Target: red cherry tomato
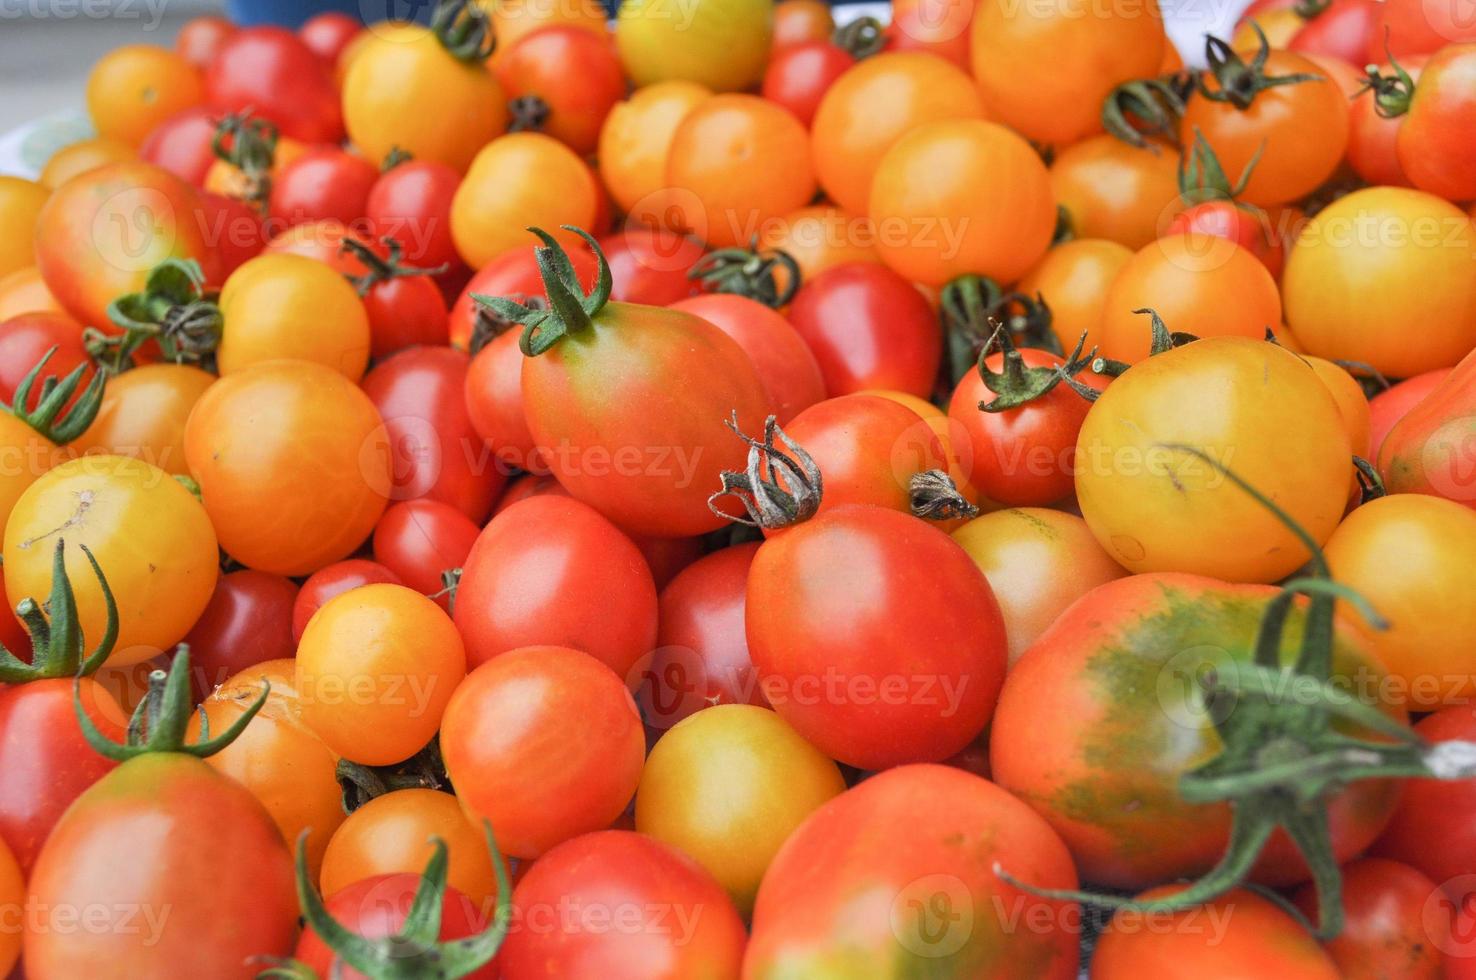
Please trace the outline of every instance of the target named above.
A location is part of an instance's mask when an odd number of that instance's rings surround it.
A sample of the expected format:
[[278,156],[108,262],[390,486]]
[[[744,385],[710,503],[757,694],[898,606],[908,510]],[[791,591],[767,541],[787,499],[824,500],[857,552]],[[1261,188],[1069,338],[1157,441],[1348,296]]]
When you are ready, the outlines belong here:
[[687,273],[704,254],[701,244],[689,237],[666,230],[632,224],[599,240],[612,273],[613,283],[612,300],[658,306],[667,306],[700,293],[700,287],[687,277]]
[[1384,438],[1405,415],[1445,381],[1453,369],[1439,368],[1407,379],[1374,396],[1369,402],[1370,416],[1370,433],[1369,460],[1377,461]]
[[248,109],[278,126],[282,135],[308,143],[338,143],[344,134],[338,91],[328,68],[302,40],[283,27],[257,26],[237,30],[221,46],[206,70],[207,104],[218,113],[238,113]]
[[[1404,781],[1398,808],[1371,850],[1374,855],[1404,862],[1443,886],[1454,899],[1463,900],[1476,892],[1476,825],[1468,818],[1476,806],[1476,780],[1443,781],[1421,779]],[[1430,742],[1476,739],[1476,713],[1468,706],[1456,706],[1437,711],[1415,724],[1415,732]]]
[[207,174],[216,161],[212,146],[216,130],[217,115],[206,107],[198,106],[180,112],[163,121],[146,137],[139,150],[139,158],[168,170],[197,187],[202,187]]
[[358,19],[342,12],[328,11],[312,16],[300,26],[297,32],[303,43],[317,55],[330,70],[335,67],[340,56],[348,46],[364,29],[364,24]]
[[223,276],[227,277],[244,263],[262,253],[267,244],[267,228],[259,213],[240,199],[210,192],[202,192],[200,199],[199,217],[208,239],[213,243],[219,258]]
[[390,437],[394,463],[393,500],[433,499],[452,505],[474,522],[484,521],[507,479],[468,417],[464,394],[469,356],[451,348],[419,347],[402,351],[375,366],[364,378],[363,389],[379,410]]
[[853,55],[829,40],[801,42],[774,52],[762,81],[761,92],[764,97],[786,108],[808,128],[822,98],[835,80],[857,62]]
[[378,562],[365,559],[349,559],[326,566],[315,572],[304,581],[293,606],[292,615],[292,628],[294,643],[300,639],[314,613],[331,599],[352,589],[371,584],[403,584],[396,574]]
[[[476,295],[547,299],[537,265],[535,248],[531,246],[524,249],[514,249],[499,256],[477,271],[468,283],[451,309],[450,320],[450,341],[453,346],[468,350],[475,330],[478,316],[487,316],[472,297]],[[567,253],[580,282],[586,289],[591,288],[597,275],[597,266],[592,254],[583,248],[570,248]]]
[[1285,261],[1285,241],[1278,235],[1266,212],[1246,210],[1229,201],[1217,200],[1197,204],[1180,211],[1170,222],[1164,236],[1188,234],[1226,239],[1244,248],[1262,262],[1273,277],[1279,278]]
[[[517,39],[496,61],[496,74],[517,116],[520,107],[529,110],[530,118],[538,120],[536,128],[561,141],[583,156],[592,153],[597,145],[601,127],[614,105],[626,96],[627,84],[618,59],[608,37],[581,27],[555,25],[542,28]],[[535,109],[520,100],[539,100]]]
[[364,217],[369,194],[380,176],[376,166],[358,155],[333,147],[311,148],[282,167],[273,178],[268,212],[279,227],[285,228],[320,219],[334,219],[350,224]]
[[1287,49],[1304,54],[1334,56],[1356,66],[1366,63],[1369,45],[1379,14],[1381,4],[1375,0],[1332,0],[1293,35]]
[[292,630],[292,618],[299,591],[297,584],[282,576],[250,569],[243,569],[221,575],[204,611],[184,639],[191,653],[191,681],[196,701],[201,701],[218,686],[251,666],[271,660],[290,658],[295,654],[296,643]]
[[1408,110],[1399,129],[1396,146],[1400,167],[1416,188],[1457,202],[1476,198],[1476,43],[1450,45],[1441,49],[1425,63]]
[[546,464],[536,456],[536,449],[524,415],[520,379],[524,356],[518,346],[518,332],[510,331],[493,339],[472,359],[468,371],[465,389],[467,413],[473,427],[491,449],[493,456],[499,465],[535,472],[546,472]]
[[377,360],[409,347],[444,347],[448,341],[449,316],[445,297],[435,278],[402,264],[402,255],[397,258],[392,247],[390,258],[364,262],[370,267],[367,275],[358,282],[371,330],[371,355]]
[[364,211],[375,238],[390,237],[401,243],[405,261],[418,267],[461,266],[450,231],[451,202],[461,178],[455,170],[445,164],[428,160],[412,160],[397,165],[380,176],[370,192]]
[[238,27],[222,16],[199,16],[191,19],[182,26],[176,38],[175,51],[198,68],[205,69],[212,63],[225,41],[236,33]]
[[803,338],[781,314],[754,300],[737,295],[711,294],[687,299],[671,304],[671,308],[696,314],[716,326],[738,343],[753,363],[768,396],[771,410],[783,425],[804,409],[826,398],[825,383],[818,362]]
[[453,617],[465,641],[468,667],[479,665],[508,650],[537,644],[567,646],[589,653],[625,678],[635,663],[653,648],[657,625],[657,596],[651,573],[641,553],[620,530],[588,506],[570,498],[548,494],[520,501],[495,517],[481,533],[466,560]]
[[350,240],[360,243],[382,257],[387,256],[387,249],[377,241],[372,241],[362,229],[352,227],[335,219],[322,219],[303,223],[279,233],[269,241],[263,250],[267,254],[295,254],[318,260],[346,276],[357,277],[365,275],[368,270],[362,261],[351,251],[344,248],[344,242]]
[[[373,538],[373,551],[376,560],[389,569],[407,586],[429,596],[435,596],[443,590],[442,572],[462,567],[480,531],[480,527],[452,506],[435,500],[409,500],[390,505],[376,526]],[[436,598],[443,608],[449,608],[449,594]]]
[[[79,366],[90,362],[82,337],[83,327],[66,314],[51,312],[22,313],[0,324],[0,400],[7,406],[13,404],[17,386],[26,375],[53,346],[57,348],[44,369],[46,374],[61,378]],[[40,385],[34,385],[28,408],[35,408],[41,397]]]
[[800,287],[788,314],[791,321],[815,355],[831,397],[869,389],[899,390],[926,398],[933,390],[943,343],[937,319],[926,299],[913,285],[885,266],[860,262],[830,269]]
[[[1441,893],[1440,886],[1410,866],[1384,859],[1364,858],[1343,865],[1341,900],[1345,916],[1342,931],[1324,946],[1346,977],[1398,977],[1402,980],[1446,980],[1443,953],[1452,951],[1451,918],[1457,903]],[[1319,909],[1315,887],[1309,884],[1296,891],[1293,901],[1312,923],[1318,921]]]
[[1471,18],[1472,5],[1468,0],[1440,3],[1429,0],[1387,0],[1379,5],[1379,16],[1369,36],[1366,62],[1379,63],[1391,56],[1400,60],[1410,56],[1432,54],[1449,44],[1476,41],[1476,21]]

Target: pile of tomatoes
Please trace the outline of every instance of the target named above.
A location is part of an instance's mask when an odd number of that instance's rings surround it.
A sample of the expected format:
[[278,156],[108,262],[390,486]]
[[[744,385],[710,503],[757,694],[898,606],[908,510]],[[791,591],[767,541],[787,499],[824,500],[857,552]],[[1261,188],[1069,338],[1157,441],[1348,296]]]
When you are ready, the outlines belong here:
[[1208,37],[1195,69],[1169,44],[1155,0],[895,0],[888,19],[836,24],[818,0],[626,0],[611,26],[597,0],[441,0],[425,24],[317,16],[298,31],[195,19],[173,47],[123,46],[92,67],[85,98],[98,135],[57,151],[36,181],[0,176],[0,527],[4,533],[0,676],[0,975],[31,978],[874,978],[1476,977],[1476,224],[1476,28],[1458,10],[1415,0],[1257,0],[1231,38]]

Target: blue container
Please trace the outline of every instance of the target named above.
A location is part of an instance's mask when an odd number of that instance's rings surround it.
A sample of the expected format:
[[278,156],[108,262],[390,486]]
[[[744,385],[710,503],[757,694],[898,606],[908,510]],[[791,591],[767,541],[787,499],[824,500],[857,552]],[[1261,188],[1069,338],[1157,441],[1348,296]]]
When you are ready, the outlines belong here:
[[391,19],[428,21],[435,0],[228,0],[227,11],[231,20],[243,25],[273,24],[295,29],[311,17],[324,12],[342,12],[358,18],[367,23]]

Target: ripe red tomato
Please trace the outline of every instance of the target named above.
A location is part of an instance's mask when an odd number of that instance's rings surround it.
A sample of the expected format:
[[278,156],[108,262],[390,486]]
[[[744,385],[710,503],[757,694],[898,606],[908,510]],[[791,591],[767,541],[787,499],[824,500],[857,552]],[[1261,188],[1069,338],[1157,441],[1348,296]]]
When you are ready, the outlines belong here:
[[856,58],[843,48],[827,39],[802,42],[776,50],[770,60],[761,85],[761,93],[765,98],[786,108],[807,127],[811,124],[821,100],[830,86],[856,62]]
[[522,36],[499,54],[494,71],[511,105],[515,120],[521,115],[537,123],[530,127],[549,134],[584,156],[594,152],[604,120],[615,103],[625,97],[627,84],[610,39],[578,26],[552,25]]
[[697,294],[701,289],[686,274],[705,253],[701,244],[692,238],[663,229],[630,223],[624,228],[601,238],[600,246],[610,267],[614,284],[612,298],[617,301],[666,307]]
[[158,124],[144,140],[139,149],[140,159],[165,169],[197,187],[203,187],[206,176],[216,161],[212,146],[219,120],[213,111],[201,105],[181,111]]
[[520,380],[524,357],[518,346],[518,333],[509,331],[493,339],[472,360],[468,369],[465,391],[467,413],[472,425],[490,449],[497,466],[522,469],[532,472],[547,472],[547,465],[537,453],[524,413]]
[[206,70],[207,104],[218,113],[238,113],[248,109],[277,126],[283,136],[309,143],[339,143],[345,136],[338,91],[329,68],[302,40],[284,27],[256,26],[236,30],[221,46]]
[[507,477],[469,421],[464,394],[469,358],[465,353],[449,348],[418,347],[404,350],[378,364],[364,379],[363,389],[379,411],[390,439],[394,465],[392,500],[432,499],[451,504],[475,523],[485,520]]
[[220,576],[207,606],[183,641],[190,647],[192,672],[191,681],[196,702],[202,701],[219,685],[251,666],[268,661],[293,657],[296,647],[292,626],[292,617],[299,590],[297,585],[285,577],[249,569],[242,569]]
[[[1373,185],[1409,187],[1413,185],[1400,164],[1397,146],[1400,132],[1404,120],[1402,116],[1386,117],[1379,112],[1380,100],[1368,94],[1353,101],[1350,112],[1350,126],[1347,158],[1349,166],[1366,182]],[[1416,83],[1427,59],[1422,56],[1399,60],[1399,64]],[[1387,78],[1395,77],[1393,65],[1379,63],[1384,59],[1382,53],[1375,62],[1381,76]]]
[[1378,63],[1391,56],[1401,60],[1409,56],[1434,53],[1449,44],[1476,41],[1476,22],[1471,19],[1471,5],[1469,0],[1458,0],[1452,3],[1435,3],[1428,0],[1388,0],[1379,5],[1379,16],[1369,37],[1366,61]]
[[1391,493],[1421,493],[1445,498],[1471,508],[1476,508],[1476,416],[1476,353],[1466,355],[1441,383],[1415,405],[1392,427],[1380,447],[1377,460],[1379,471]]
[[1227,200],[1215,200],[1192,205],[1177,213],[1168,224],[1163,237],[1190,235],[1200,250],[1213,245],[1202,240],[1206,237],[1225,239],[1240,246],[1259,259],[1273,277],[1279,278],[1285,261],[1286,240],[1279,234],[1269,214],[1260,210],[1251,211]]
[[[535,862],[513,892],[514,915],[528,927],[511,931],[498,959],[506,977],[599,975],[607,980],[738,980],[746,937],[742,922],[724,890],[691,859],[667,845],[635,832],[613,830],[588,834],[562,844]],[[597,908],[627,910],[624,928],[612,928],[574,911]],[[687,928],[672,927],[685,921]]]
[[936,315],[921,292],[895,272],[878,264],[854,263],[832,268],[801,286],[789,311],[790,320],[813,352],[819,364],[828,394],[832,397],[870,389],[898,390],[924,397],[932,393],[943,345]]
[[237,32],[237,27],[223,16],[200,16],[192,18],[182,26],[175,42],[175,50],[189,62],[202,70],[208,68],[227,39]]
[[369,193],[363,212],[376,239],[391,238],[402,244],[404,260],[415,266],[431,268],[443,265],[460,266],[462,261],[456,251],[450,228],[451,201],[460,182],[460,176],[451,166],[431,160],[409,160],[381,174]]
[[656,592],[648,566],[631,540],[587,504],[558,495],[542,495],[521,501],[496,516],[481,533],[466,560],[453,616],[466,642],[469,666],[480,665],[513,648],[542,644],[569,646],[589,653],[623,677],[654,646],[657,624]]
[[728,703],[766,706],[750,656],[744,630],[748,573],[759,545],[749,543],[721,549],[696,561],[676,575],[659,595],[659,624],[655,647],[642,671],[636,696],[645,724],[664,731],[707,705]]
[[[367,938],[378,939],[393,937],[403,928],[424,878],[418,873],[398,873],[368,877],[342,888],[326,898],[325,907],[335,920],[351,932]],[[438,939],[443,942],[470,937],[480,932],[487,925],[477,904],[455,888],[447,885],[442,899]],[[365,975],[342,962],[313,930],[305,929],[299,939],[293,957],[322,977],[337,977],[343,980],[365,980]],[[495,960],[465,976],[470,980],[497,980],[499,973]]]
[[969,744],[989,720],[1004,672],[1007,652],[1001,613],[985,578],[959,545],[924,521],[880,507],[842,504],[768,539],[754,559],[747,592],[746,634],[767,700],[798,732],[832,758],[864,770],[946,758]]
[[436,279],[421,270],[401,264],[403,253],[397,240],[388,240],[389,255],[381,256],[371,249],[355,250],[368,272],[354,280],[369,320],[371,335],[371,354],[377,361],[410,346],[444,347],[448,341],[449,316],[445,297]]
[[443,590],[442,572],[462,567],[480,531],[480,526],[452,506],[436,500],[420,499],[391,504],[376,526],[373,538],[373,551],[376,560],[395,574],[402,583],[426,595],[434,597],[443,608],[449,608],[449,595],[435,596]]
[[333,146],[309,149],[280,168],[272,179],[269,206],[270,217],[281,229],[320,219],[335,219],[348,224],[364,218],[369,194],[380,177],[377,166],[358,155]]
[[1304,54],[1332,56],[1356,66],[1367,63],[1367,55],[1381,5],[1373,0],[1331,0],[1298,30],[1287,46],[1288,50]]
[[1441,368],[1420,374],[1397,383],[1369,399],[1370,419],[1370,442],[1369,449],[1371,461],[1376,461],[1380,454],[1382,444],[1389,431],[1428,395],[1439,387],[1454,369]]
[[1476,43],[1448,45],[1437,52],[1424,65],[1398,134],[1396,147],[1399,164],[1415,187],[1453,201],[1468,200],[1476,196]]
[[341,54],[365,29],[362,21],[348,14],[336,11],[327,11],[311,17],[300,26],[297,32],[303,43],[317,55],[331,71],[335,67]]
[[379,583],[404,584],[397,574],[378,562],[365,559],[349,559],[328,565],[309,576],[304,582],[293,605],[291,623],[294,644],[299,641],[309,621],[319,608],[338,595],[360,586]]
[[[1440,886],[1410,866],[1384,859],[1362,858],[1343,866],[1341,898],[1345,917],[1342,932],[1324,945],[1345,978],[1399,977],[1408,980],[1445,980],[1444,953],[1452,949],[1451,913],[1457,903],[1441,896]],[[1294,894],[1293,901],[1312,922],[1318,921],[1318,905],[1315,886],[1305,885]]]
[[222,276],[227,277],[246,262],[262,253],[268,243],[267,226],[260,213],[253,207],[241,199],[207,191],[200,196],[199,219],[209,238],[216,245]]
[[997,867],[1039,888],[1075,888],[1076,873],[1061,840],[1029,807],[980,777],[945,766],[913,765],[887,770],[822,805],[796,829],[775,857],[759,889],[744,977],[767,980],[790,976],[868,976],[882,962],[894,976],[925,975],[1009,980],[1068,980],[1077,976],[1080,909],[1073,904],[1039,898],[1002,880]]
[[[1455,899],[1462,900],[1476,891],[1476,826],[1467,818],[1476,806],[1476,780],[1445,781],[1417,779],[1404,782],[1397,808],[1370,853],[1405,863],[1442,885]],[[1476,739],[1476,715],[1468,705],[1447,707],[1422,719],[1414,728],[1419,735],[1430,742]]]
[[583,651],[559,646],[531,646],[503,653],[475,669],[456,690],[443,718],[441,749],[447,770],[465,810],[494,824],[500,849],[520,858],[535,858],[566,840],[609,826],[629,804],[636,791],[645,757],[645,740],[638,711],[622,678]]
[[[473,299],[474,295],[497,296],[519,299],[547,299],[537,262],[535,246],[511,250],[499,256],[478,270],[468,282],[450,311],[450,344],[468,351],[480,317],[495,317]],[[566,252],[582,286],[592,289],[597,273],[597,263],[586,249],[576,248]]]
[[[54,312],[23,313],[0,324],[0,400],[7,406],[13,405],[17,387],[29,371],[39,363],[48,350],[56,348],[45,369],[47,375],[63,378],[77,367],[88,363],[89,359],[82,337],[82,326],[66,314]],[[41,399],[41,385],[34,385],[27,407],[33,410]]]
[[717,327],[734,340],[749,356],[767,395],[771,410],[782,424],[787,424],[795,415],[826,397],[826,388],[818,362],[803,338],[783,315],[752,299],[731,294],[708,294],[671,303],[671,308],[695,314]]

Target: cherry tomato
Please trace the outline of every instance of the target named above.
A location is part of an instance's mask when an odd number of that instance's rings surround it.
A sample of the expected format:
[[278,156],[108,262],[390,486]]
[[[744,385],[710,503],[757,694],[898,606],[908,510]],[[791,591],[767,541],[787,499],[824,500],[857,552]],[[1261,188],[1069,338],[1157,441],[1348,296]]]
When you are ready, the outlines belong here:
[[365,765],[387,765],[405,760],[425,745],[436,732],[451,694],[465,675],[466,661],[462,640],[446,614],[426,597],[401,585],[373,584],[354,589],[329,600],[312,616],[299,644],[295,672],[304,721],[339,755]]
[[[1076,877],[1069,854],[1056,834],[1025,805],[980,777],[941,765],[911,765],[884,771],[824,804],[802,823],[777,854],[759,890],[744,975],[763,980],[787,976],[873,976],[878,965],[900,977],[922,971],[951,977],[996,977],[1006,980],[1070,980],[1078,974],[1078,909],[1073,904],[1049,901],[1009,884],[995,872],[999,867],[1039,888],[1075,888]],[[983,910],[1013,909],[1033,924],[1028,929],[1010,925],[1008,917]]]
[[935,313],[922,294],[897,273],[884,266],[854,262],[824,272],[800,287],[790,311],[790,321],[814,354],[831,397],[877,388],[894,389],[922,396],[930,394],[936,377],[943,344]]
[[972,20],[971,63],[988,113],[1032,141],[1068,145],[1100,131],[1103,102],[1120,83],[1156,76],[1167,42],[1157,3],[1121,8],[1080,3],[1019,7],[1003,0],[982,0]]
[[[489,319],[496,325],[496,317],[474,300],[475,295],[508,297],[521,302],[526,299],[547,299],[538,266],[535,247],[518,247],[503,253],[480,268],[466,285],[450,312],[450,341],[452,346],[468,350],[480,319]],[[593,286],[597,273],[597,265],[592,254],[584,247],[567,250],[568,257],[582,286],[587,289]]]
[[752,90],[760,81],[770,52],[773,4],[768,0],[733,0],[692,8],[680,15],[659,0],[640,0],[621,6],[616,16],[615,41],[624,71],[637,88],[672,79],[690,80],[719,93]]
[[828,39],[834,31],[835,26],[829,5],[817,0],[782,0],[774,6],[772,48],[774,52],[795,44]]
[[[1386,118],[1378,112],[1378,100],[1371,96],[1354,99],[1350,111],[1350,124],[1347,162],[1358,176],[1371,185],[1409,187],[1414,186],[1403,169],[1398,156],[1397,144],[1404,117]],[[1417,82],[1427,58],[1417,57],[1410,60],[1400,60],[1399,65]],[[1392,77],[1394,70],[1392,65],[1378,63],[1383,58],[1375,59],[1381,77]]]
[[295,645],[299,641],[308,623],[319,608],[334,597],[363,585],[383,583],[404,584],[397,574],[377,562],[365,559],[350,559],[325,566],[308,577],[304,582],[293,605],[291,625]]
[[[514,914],[530,926],[510,933],[499,957],[505,976],[576,976],[593,969],[609,980],[680,980],[693,977],[734,980],[739,976],[746,936],[742,921],[721,887],[690,858],[667,845],[635,832],[612,830],[588,834],[562,844],[534,863],[513,892]],[[639,919],[626,918],[627,927],[612,929],[582,915],[571,916],[559,909],[587,909],[597,907],[639,910]],[[670,927],[672,921],[686,921],[691,927],[683,932]]]
[[1136,250],[1157,239],[1181,206],[1176,155],[1160,145],[1136,148],[1110,135],[1094,136],[1058,152],[1049,172],[1055,200],[1065,209],[1076,236],[1086,239],[1106,239]]
[[1100,337],[1099,323],[1111,285],[1133,256],[1133,252],[1119,243],[1105,239],[1082,238],[1052,247],[1016,288],[1023,296],[1043,299],[1051,311],[1051,326],[1063,350],[1071,350],[1085,334],[1084,350],[1098,345]]
[[565,242],[577,242],[578,237],[559,229],[565,226],[592,227],[598,206],[598,192],[593,173],[572,150],[543,133],[521,132],[505,135],[487,143],[475,157],[452,201],[451,228],[458,252],[470,267],[478,270],[506,252],[525,245],[528,227],[543,227]]
[[518,345],[518,333],[509,332],[496,337],[473,358],[467,371],[465,391],[466,411],[472,426],[490,451],[494,466],[504,471],[514,468],[547,473],[547,462],[537,451],[524,414],[520,379],[524,357]]
[[49,189],[56,190],[76,177],[109,164],[135,161],[139,158],[135,148],[118,140],[96,137],[78,141],[56,151],[46,162],[39,179],[41,184]]
[[370,191],[363,211],[375,239],[390,238],[401,244],[405,261],[417,267],[432,268],[447,264],[460,264],[450,229],[451,201],[460,182],[460,175],[455,169],[433,160],[409,160],[380,175]]
[[298,37],[332,70],[347,47],[364,31],[364,25],[359,19],[342,12],[327,11],[308,18],[298,29]]
[[1251,212],[1231,201],[1217,200],[1192,205],[1175,215],[1169,224],[1164,237],[1190,236],[1192,251],[1200,253],[1214,249],[1217,243],[1209,239],[1223,239],[1234,243],[1249,252],[1264,265],[1274,279],[1280,277],[1285,261],[1285,242],[1277,233],[1270,216],[1266,211]]
[[1424,0],[1390,0],[1379,6],[1379,15],[1368,39],[1367,61],[1377,63],[1390,55],[1401,60],[1410,55],[1432,54],[1451,43],[1476,41],[1476,22],[1470,20],[1469,3],[1440,4],[1429,3]]
[[5,276],[31,265],[35,262],[32,238],[41,213],[50,195],[48,188],[41,184],[18,177],[0,176],[0,221],[7,232],[0,244],[0,276]]
[[[1398,807],[1370,853],[1407,864],[1442,886],[1454,900],[1465,901],[1476,889],[1472,876],[1476,874],[1476,831],[1467,817],[1476,801],[1476,780],[1445,781],[1414,779],[1403,782]],[[1476,738],[1476,713],[1467,705],[1444,708],[1422,719],[1415,727],[1416,734],[1433,743]],[[1470,933],[1458,937],[1468,944]]]
[[227,552],[249,567],[285,575],[306,575],[349,555],[368,537],[384,509],[392,487],[392,460],[388,435],[371,399],[340,374],[320,365],[298,361],[275,361],[248,367],[214,384],[197,403],[186,426],[185,451],[190,471],[200,485],[207,510]]
[[[7,407],[14,403],[16,389],[27,373],[54,347],[56,351],[47,363],[45,374],[59,378],[64,377],[77,367],[88,363],[89,358],[82,337],[82,327],[67,315],[56,312],[38,312],[19,315],[0,322],[0,399]],[[41,398],[41,393],[37,384],[26,407],[34,410]]]
[[380,177],[377,167],[362,157],[334,147],[313,148],[281,167],[271,182],[270,216],[284,228],[308,221],[330,218],[349,223],[364,217],[370,191]]
[[237,27],[225,17],[207,15],[190,18],[180,29],[175,41],[175,51],[200,70],[207,69],[214,60],[225,41],[237,31]]
[[562,496],[537,496],[510,506],[486,526],[467,557],[455,605],[455,621],[467,643],[468,662],[476,667],[510,650],[536,644],[562,645],[585,651],[623,677],[654,646],[657,624],[656,592],[648,566],[632,542],[590,507]]
[[206,760],[214,769],[245,787],[261,802],[285,839],[295,841],[305,829],[312,831],[306,842],[310,870],[315,879],[330,837],[344,819],[342,793],[335,775],[338,758],[303,721],[301,697],[294,681],[294,662],[290,656],[252,664],[214,689],[193,718],[187,735],[197,740],[202,732],[200,715],[206,719],[213,734],[229,729],[260,695],[265,681],[271,685],[264,707],[234,742]]
[[345,240],[353,240],[379,255],[386,255],[387,251],[381,243],[370,240],[364,230],[354,228],[335,219],[322,219],[301,224],[283,231],[271,239],[262,251],[267,255],[288,254],[311,258],[330,267],[342,275],[356,277],[364,276],[369,270],[355,252],[344,247]]
[[[481,529],[479,525],[451,505],[429,499],[401,501],[390,506],[380,520],[374,532],[373,545],[375,559],[393,572],[404,583],[423,594],[434,597],[443,590],[442,572],[462,567]],[[443,608],[449,607],[449,597],[441,596],[436,599]]]
[[430,840],[437,836],[447,845],[447,884],[470,901],[475,909],[490,913],[487,903],[496,898],[495,876],[480,823],[469,820],[453,794],[429,789],[410,788],[389,792],[372,799],[348,815],[327,841],[322,866],[321,891],[329,897],[367,878],[396,873],[420,873],[434,852]]
[[712,294],[687,299],[671,304],[671,308],[700,316],[732,338],[750,357],[766,392],[772,411],[784,425],[801,411],[826,398],[826,388],[818,362],[803,338],[781,314],[754,300],[742,296]]
[[628,99],[613,105],[600,132],[597,154],[601,177],[619,209],[627,213],[639,213],[662,196],[659,192],[666,186],[666,161],[676,128],[689,111],[712,94],[705,86],[682,80],[668,80],[637,89]]
[[538,108],[526,107],[538,130],[558,139],[583,156],[594,152],[604,122],[614,105],[626,95],[626,82],[610,41],[578,26],[546,26],[526,35],[502,53],[496,68],[497,76],[517,115],[520,100],[537,100]]
[[62,307],[50,293],[37,267],[32,265],[17,270],[0,278],[0,324],[24,313],[37,312],[63,312]]
[[[1411,980],[1446,980],[1442,954],[1453,949],[1449,908],[1441,908],[1439,886],[1412,867],[1387,859],[1363,858],[1341,868],[1344,927],[1339,936],[1323,944],[1345,978],[1373,980],[1380,977],[1399,977]],[[1317,921],[1318,903],[1314,887],[1307,885],[1297,891],[1293,901],[1311,921]]]
[[[881,264],[875,246],[876,236],[869,218],[853,215],[830,205],[814,205],[798,209],[766,225],[759,237],[760,248],[785,251],[798,265],[802,284],[835,267],[855,263]],[[788,286],[788,273],[782,266],[775,269],[777,286],[782,290]]]
[[[599,239],[599,243],[609,265],[615,285],[611,298],[617,301],[667,307],[697,294],[700,288],[686,274],[705,253],[700,243],[693,239],[664,229],[633,225]],[[536,289],[541,294],[541,282]]]
[[163,168],[197,187],[202,187],[209,171],[216,161],[212,146],[217,126],[214,113],[203,105],[182,110],[158,123],[143,140],[139,148],[139,157],[144,161]]
[[622,678],[588,654],[563,646],[532,646],[503,653],[475,669],[455,693],[446,711],[441,739],[442,755],[463,807],[478,818],[490,820],[497,829],[499,847],[516,857],[537,858],[559,843],[608,826],[626,807],[636,790],[644,763],[645,741],[638,712]]
[[1476,197],[1476,144],[1471,134],[1476,130],[1476,95],[1471,91],[1476,74],[1476,43],[1446,46],[1430,58],[1423,68],[1407,113],[1398,131],[1396,147],[1400,167],[1415,187],[1451,200],[1468,200]]
[[93,67],[87,81],[86,94],[89,114],[99,135],[138,147],[154,128],[177,113],[201,104],[206,96],[199,70],[182,56],[167,49],[150,45],[125,45],[108,51]]
[[978,6],[977,0],[899,0],[892,5],[892,18],[887,30],[888,50],[926,52],[945,59],[966,71],[970,69],[971,26]]
[[[1406,377],[1455,364],[1476,345],[1476,265],[1469,260],[1476,243],[1476,230],[1460,209],[1432,195],[1406,188],[1367,188],[1342,197],[1316,215],[1302,231],[1288,257],[1283,283],[1287,324],[1308,353],[1333,360],[1344,359],[1368,364],[1390,377]],[[1414,336],[1390,328],[1391,323],[1417,323],[1422,327]]]
[[1384,439],[1398,422],[1440,386],[1451,375],[1451,369],[1440,368],[1397,383],[1369,400],[1370,424],[1369,459],[1378,461]]
[[839,505],[768,540],[756,555],[748,581],[746,628],[749,647],[768,701],[801,735],[832,758],[858,768],[877,769],[901,763],[944,759],[966,746],[988,722],[1005,667],[1007,653],[1002,617],[984,576],[957,544],[916,518],[874,505]]
[[339,143],[345,132],[337,89],[330,72],[313,51],[288,29],[272,26],[253,26],[236,30],[222,44],[206,71],[206,89],[209,106],[220,114],[237,113],[247,109],[276,125],[284,136],[310,143]]
[[807,127],[811,124],[822,97],[834,82],[856,63],[856,58],[842,47],[825,39],[793,44],[777,49],[766,70],[761,87],[763,97],[786,108]]
[[285,358],[327,366],[353,382],[362,378],[369,357],[370,333],[367,312],[352,286],[340,275],[319,262],[297,255],[262,255],[245,263],[226,281],[218,302],[224,322],[217,358],[220,374],[225,377],[264,362]]
[[608,37],[609,20],[606,8],[596,0],[573,0],[569,2],[556,2],[552,0],[476,0],[490,15],[493,36],[498,40],[490,64],[495,69],[508,50],[523,37],[542,28],[558,25],[576,26],[601,37]]
[[202,701],[220,685],[256,664],[290,658],[295,654],[296,643],[291,628],[292,611],[298,594],[298,585],[283,577],[246,568],[221,575],[207,605],[185,638],[191,652],[192,686],[196,701]]
[[132,369],[109,380],[97,418],[85,433],[70,445],[81,453],[129,456],[142,459],[173,475],[188,475],[183,445],[185,426],[192,407],[215,380],[214,375],[185,364],[147,364]]

